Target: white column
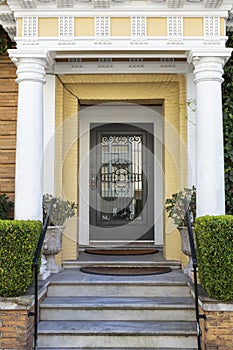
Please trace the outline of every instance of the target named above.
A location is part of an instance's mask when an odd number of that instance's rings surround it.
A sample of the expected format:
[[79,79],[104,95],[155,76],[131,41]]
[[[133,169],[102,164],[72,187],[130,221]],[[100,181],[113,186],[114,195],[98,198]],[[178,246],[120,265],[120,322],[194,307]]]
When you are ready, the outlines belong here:
[[194,80],[196,84],[197,122],[197,155],[196,159],[197,177],[197,216],[210,215],[220,215],[225,213],[225,200],[224,177],[224,160],[223,137],[222,104],[221,83],[223,82],[222,73],[223,75],[224,58],[220,57],[194,57],[193,61],[195,68],[194,73],[195,77]]
[[43,85],[45,82],[45,70],[46,60],[38,58],[20,58],[17,65],[18,98],[17,136],[16,153],[16,167],[15,190],[15,219],[23,219],[21,220],[31,219],[42,220],[42,187],[43,171],[42,167],[43,159]]

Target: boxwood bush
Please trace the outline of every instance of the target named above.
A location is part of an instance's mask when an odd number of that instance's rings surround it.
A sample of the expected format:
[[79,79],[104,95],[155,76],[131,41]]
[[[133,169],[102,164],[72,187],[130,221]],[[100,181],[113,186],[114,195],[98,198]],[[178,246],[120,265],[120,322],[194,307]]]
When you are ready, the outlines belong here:
[[32,264],[39,237],[41,233],[42,225],[40,221],[20,220],[0,220],[0,296],[5,297],[22,296],[33,283],[33,273]]
[[195,228],[197,249],[198,267],[200,280],[202,285],[210,297],[216,299],[224,301],[233,300],[233,215],[225,215],[223,216],[205,216],[197,218],[195,222]]

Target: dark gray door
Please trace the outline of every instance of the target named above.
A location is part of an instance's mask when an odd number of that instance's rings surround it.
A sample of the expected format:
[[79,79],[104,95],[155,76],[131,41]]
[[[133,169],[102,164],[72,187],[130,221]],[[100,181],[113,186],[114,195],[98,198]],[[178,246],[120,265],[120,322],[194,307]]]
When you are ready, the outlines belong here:
[[113,123],[111,124],[91,124],[90,141],[90,240],[130,241],[143,240],[154,240],[154,189],[153,136],[153,124],[149,123],[125,124]]

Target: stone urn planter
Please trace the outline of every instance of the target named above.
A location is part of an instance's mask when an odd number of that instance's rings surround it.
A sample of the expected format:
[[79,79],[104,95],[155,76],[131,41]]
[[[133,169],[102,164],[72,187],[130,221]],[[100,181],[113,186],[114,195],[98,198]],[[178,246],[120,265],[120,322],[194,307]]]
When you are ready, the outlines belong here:
[[186,226],[179,226],[178,229],[180,234],[181,240],[181,248],[183,253],[187,256],[188,256],[188,261],[187,265],[183,268],[184,273],[188,274],[189,275],[192,270],[193,267],[192,262],[192,258],[190,244],[189,240],[188,227]]
[[[42,251],[47,261],[47,269],[52,273],[57,273],[63,270],[55,261],[55,255],[61,251],[62,247],[62,235],[65,227],[64,226],[65,220],[70,218],[74,216],[77,205],[75,202],[64,200],[59,197],[54,196],[50,194],[45,194],[43,197],[43,218],[45,223],[48,219],[48,226],[46,231],[45,238]],[[52,204],[53,203],[49,218],[47,216],[48,209],[52,200]]]
[[42,251],[47,261],[47,269],[52,273],[57,273],[62,271],[63,269],[56,263],[55,259],[55,255],[59,253],[61,251],[62,247],[62,236],[64,228],[64,226],[49,226],[47,229],[44,242]]

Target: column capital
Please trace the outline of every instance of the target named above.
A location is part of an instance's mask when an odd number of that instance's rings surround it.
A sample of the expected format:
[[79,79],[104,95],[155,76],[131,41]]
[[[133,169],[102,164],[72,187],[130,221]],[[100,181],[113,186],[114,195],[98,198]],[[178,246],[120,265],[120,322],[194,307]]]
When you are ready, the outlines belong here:
[[193,64],[195,68],[194,71],[194,82],[197,83],[204,81],[217,81],[221,83],[225,80],[223,78],[222,76],[224,72],[223,70],[224,64],[224,59],[221,57],[194,57],[193,60]]
[[188,63],[193,64],[196,57],[201,58],[205,58],[203,57],[210,58],[212,57],[216,58],[220,58],[224,60],[224,65],[230,57],[233,50],[232,48],[224,48],[226,47],[222,48],[209,50],[205,49],[198,49],[190,50],[186,52],[187,60]]
[[51,67],[53,64],[53,56],[50,51],[44,50],[33,51],[27,50],[9,50],[9,55],[14,64],[17,66],[17,80],[16,78],[17,83],[24,81],[30,81],[39,82],[43,84],[45,83],[45,71],[46,67]]

